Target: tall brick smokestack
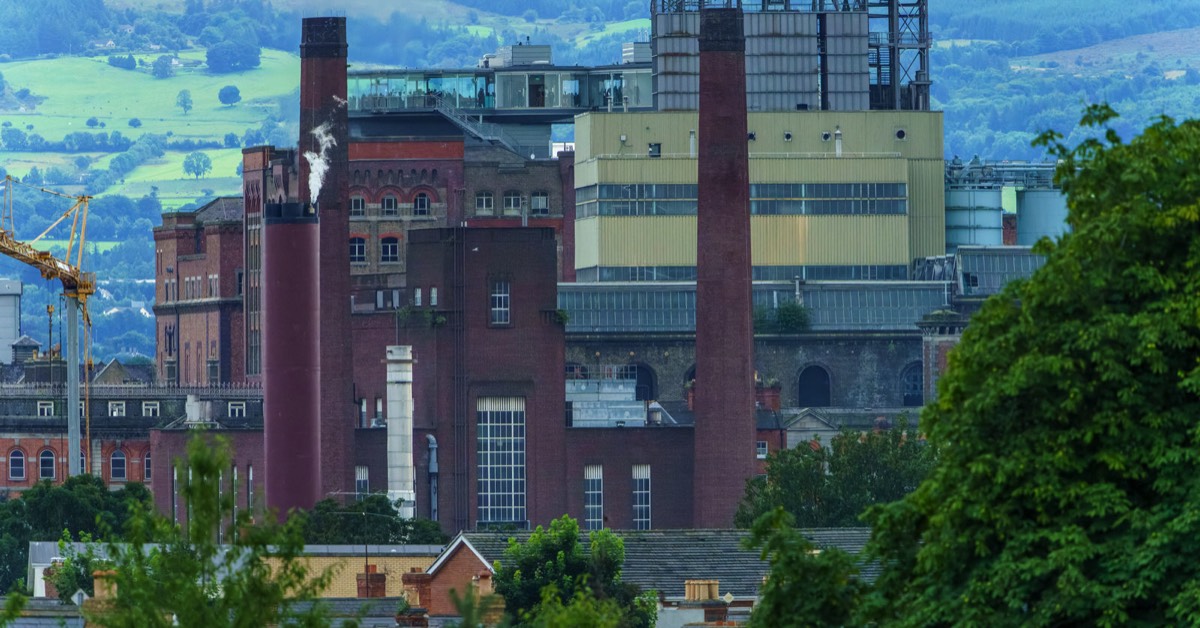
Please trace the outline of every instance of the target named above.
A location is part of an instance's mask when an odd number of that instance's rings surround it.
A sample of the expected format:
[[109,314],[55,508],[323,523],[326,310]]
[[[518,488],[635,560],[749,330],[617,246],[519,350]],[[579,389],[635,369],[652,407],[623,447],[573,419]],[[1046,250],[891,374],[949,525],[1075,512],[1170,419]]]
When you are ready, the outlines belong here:
[[263,220],[262,314],[263,358],[265,478],[267,505],[283,515],[292,509],[310,509],[321,498],[320,405],[321,374],[319,360],[320,316],[318,222],[311,205],[293,202],[265,204]]
[[695,461],[693,526],[704,528],[732,527],[736,506],[744,491],[746,481],[754,472],[755,426],[753,376],[753,333],[751,315],[751,255],[744,30],[741,8],[701,9],[699,42],[700,61],[698,183],[698,239],[697,272]]
[[320,263],[319,272],[320,302],[320,366],[321,370],[320,411],[321,495],[347,494],[352,490],[352,463],[351,450],[356,413],[353,403],[350,327],[350,285],[348,200],[347,67],[346,21],[344,17],[303,19],[301,50],[300,135],[300,201],[316,204],[319,220]]

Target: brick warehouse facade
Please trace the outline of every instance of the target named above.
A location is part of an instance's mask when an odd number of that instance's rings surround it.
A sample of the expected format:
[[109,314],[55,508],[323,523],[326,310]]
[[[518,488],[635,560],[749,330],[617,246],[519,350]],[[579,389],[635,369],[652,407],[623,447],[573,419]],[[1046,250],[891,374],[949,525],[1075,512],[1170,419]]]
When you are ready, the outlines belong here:
[[[399,340],[414,347],[414,443],[421,444],[427,434],[437,439],[439,462],[437,511],[448,529],[469,529],[481,524],[514,524],[523,527],[529,522],[546,522],[562,513],[567,490],[559,471],[565,462],[563,328],[556,315],[556,245],[551,229],[444,229],[413,232],[409,252],[411,289],[419,287],[438,299],[406,313]],[[417,456],[417,502],[430,505],[432,486],[428,457]]]
[[243,286],[242,200],[237,198],[219,198],[192,212],[171,212],[163,215],[163,225],[154,228],[156,277],[155,312],[158,350],[156,358],[161,381],[189,385],[208,385],[245,381],[245,338],[241,299]]

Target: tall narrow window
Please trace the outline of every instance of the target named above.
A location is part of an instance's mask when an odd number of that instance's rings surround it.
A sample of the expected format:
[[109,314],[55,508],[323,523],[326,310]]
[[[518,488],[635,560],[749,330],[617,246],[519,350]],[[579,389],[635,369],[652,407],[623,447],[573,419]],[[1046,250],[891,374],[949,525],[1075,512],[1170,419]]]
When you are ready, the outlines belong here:
[[520,397],[482,398],[477,399],[477,468],[478,522],[483,523],[510,523],[523,527],[526,523],[525,412],[525,399]]
[[176,466],[173,466],[172,483],[172,494],[171,503],[172,519],[175,524],[179,524],[178,507],[178,494],[180,469]]
[[413,212],[413,216],[427,216],[430,214],[431,202],[429,195],[423,192],[418,194],[414,197]]
[[438,304],[438,291],[437,287],[431,287],[429,291],[429,305],[432,307],[436,307]]
[[530,215],[549,215],[549,197],[547,192],[533,192],[530,197]]
[[422,289],[419,287],[415,287],[413,293],[413,305],[420,308],[423,304],[422,293]]
[[21,481],[26,480],[25,461],[24,453],[19,450],[13,450],[9,455],[9,479]]
[[494,211],[494,198],[492,192],[488,191],[481,191],[476,194],[476,215],[492,215]]
[[490,300],[490,323],[493,325],[507,325],[511,323],[510,310],[510,282],[502,280],[492,281]]
[[349,245],[350,263],[366,263],[366,252],[365,239],[360,237],[354,237],[349,239]]
[[386,216],[393,216],[397,214],[398,205],[397,198],[393,195],[386,195],[381,200],[381,206],[382,214]]
[[126,479],[126,456],[121,450],[113,451],[110,460],[110,474],[112,480],[120,480],[122,481]]
[[367,466],[355,466],[355,495],[357,501],[363,501],[369,494],[369,470]]
[[253,514],[254,504],[254,479],[253,466],[248,464],[247,469],[247,511]]
[[45,480],[51,480],[55,478],[55,458],[54,453],[50,450],[45,450],[41,452],[39,459],[39,478]]
[[603,467],[599,465],[587,465],[584,469],[584,516],[585,530],[598,530],[604,528],[603,515]]
[[505,215],[519,215],[522,207],[522,197],[520,192],[511,190],[504,193],[503,202],[503,211]]
[[399,262],[399,240],[395,237],[384,237],[381,241],[380,261],[383,263],[395,263]]
[[651,530],[651,485],[650,464],[633,465],[633,519],[634,529],[641,530]]
[[151,453],[146,453],[144,460],[144,477],[147,482],[152,481],[152,462]]

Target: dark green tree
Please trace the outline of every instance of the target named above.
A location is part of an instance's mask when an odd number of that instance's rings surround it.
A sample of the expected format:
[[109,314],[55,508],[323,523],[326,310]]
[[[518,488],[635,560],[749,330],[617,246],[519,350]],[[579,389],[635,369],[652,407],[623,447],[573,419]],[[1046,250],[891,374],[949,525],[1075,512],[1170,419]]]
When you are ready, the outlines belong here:
[[165,79],[174,76],[175,72],[172,57],[168,55],[161,55],[153,62],[151,72],[154,77],[160,79]]
[[261,48],[254,44],[241,41],[226,40],[209,47],[206,53],[206,62],[211,73],[227,73],[245,71],[259,66],[261,62]]
[[858,569],[853,558],[842,550],[835,548],[818,549],[794,527],[795,519],[780,507],[761,516],[754,524],[746,545],[761,549],[761,558],[770,564],[770,571],[760,593],[760,601],[752,611],[750,627],[778,628],[796,626],[848,626],[866,587],[857,577]]
[[578,522],[565,515],[551,522],[549,529],[538,526],[525,543],[511,539],[502,559],[496,563],[495,590],[504,598],[506,615],[511,621],[537,625],[546,599],[543,592],[550,591],[549,596],[559,607],[572,606],[577,595],[596,599],[602,604],[608,601],[614,602],[623,614],[621,625],[633,627],[653,626],[655,615],[652,593],[642,594],[637,587],[621,582],[621,571],[624,561],[624,546],[621,539],[608,530],[591,531],[587,551],[581,543]]
[[195,177],[197,179],[211,171],[212,167],[211,159],[204,153],[197,151],[189,154],[184,158],[183,165],[184,172]]
[[1045,266],[1028,280],[1010,284],[974,315],[940,383],[938,400],[921,417],[932,442],[945,445],[932,475],[907,499],[872,512],[874,552],[887,567],[868,608],[872,620],[905,625],[1174,625],[1200,622],[1200,431],[1195,425],[1200,410],[1200,168],[1200,122],[1161,119],[1127,144],[1110,128],[1116,113],[1104,105],[1089,107],[1082,125],[1099,130],[1099,136],[1068,149],[1054,133],[1039,140],[1060,160],[1056,178],[1068,197],[1070,233],[1055,242],[1044,240],[1035,249],[1048,257]]
[[180,107],[186,116],[193,107],[193,100],[189,90],[183,89],[177,95],[176,106]]
[[[219,489],[231,460],[226,440],[200,435],[189,441],[186,460],[188,481],[179,489],[191,515],[186,529],[153,513],[149,507],[136,511],[123,543],[111,543],[105,548],[115,576],[116,594],[110,605],[87,613],[89,621],[110,628],[186,626],[200,627],[239,626],[330,626],[326,608],[322,604],[297,605],[314,601],[328,583],[330,572],[312,574],[301,559],[303,545],[301,518],[292,518],[283,524],[252,524],[248,511],[234,509],[233,492]],[[145,543],[160,541],[156,548]]]
[[319,501],[307,514],[304,529],[305,542],[313,544],[418,544],[441,545],[449,541],[437,523],[427,519],[401,519],[396,507],[384,494],[374,494],[344,506],[331,499]]
[[872,505],[892,502],[907,495],[925,478],[935,461],[935,450],[907,430],[907,421],[902,419],[896,428],[863,432],[846,431],[834,437],[826,448],[812,443],[774,453],[768,458],[766,476],[752,479],[747,484],[746,494],[735,516],[735,525],[747,528],[763,515],[781,506],[802,527],[850,527],[864,525],[859,518]]
[[221,103],[227,106],[231,106],[241,101],[241,97],[239,89],[233,85],[226,85],[219,90],[218,96]]

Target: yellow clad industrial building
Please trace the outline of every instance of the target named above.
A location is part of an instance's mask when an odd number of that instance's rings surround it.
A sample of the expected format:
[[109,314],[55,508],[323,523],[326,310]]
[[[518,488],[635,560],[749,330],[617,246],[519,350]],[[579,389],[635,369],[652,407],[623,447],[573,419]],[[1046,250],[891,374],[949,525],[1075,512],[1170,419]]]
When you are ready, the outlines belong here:
[[[941,111],[810,111],[749,113],[749,165],[754,279],[759,280],[906,279],[913,259],[945,254],[943,132]],[[584,113],[575,118],[576,270],[579,281],[694,280],[696,260],[696,162],[698,119],[695,111],[668,112]]]

